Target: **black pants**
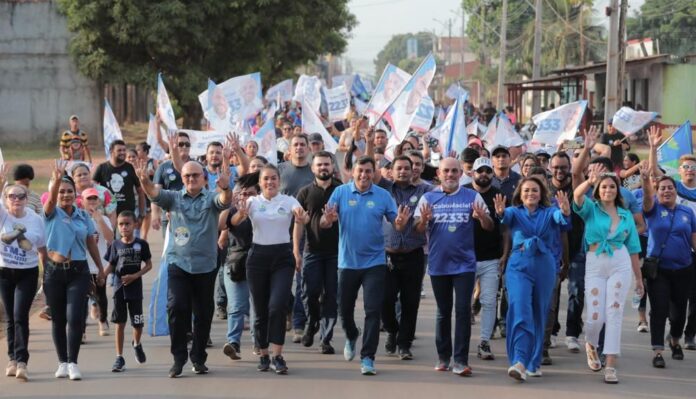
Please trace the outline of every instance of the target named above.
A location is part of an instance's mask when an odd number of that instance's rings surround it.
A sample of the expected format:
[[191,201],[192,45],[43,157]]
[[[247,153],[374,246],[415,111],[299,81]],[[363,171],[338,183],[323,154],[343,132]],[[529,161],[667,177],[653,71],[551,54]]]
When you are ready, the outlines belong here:
[[674,338],[680,338],[685,326],[687,302],[689,295],[689,290],[693,277],[694,268],[690,266],[682,269],[672,270],[658,268],[657,278],[649,281],[648,292],[651,307],[650,316],[650,325],[651,343],[653,349],[664,349],[665,323],[669,317],[670,325],[670,335]]
[[51,309],[52,325],[52,337],[60,363],[77,363],[85,321],[85,314],[87,297],[91,277],[88,266],[86,261],[73,261],[68,264],[58,264],[48,261],[45,268],[43,285],[48,305]]
[[[107,321],[108,309],[108,299],[106,293],[106,284],[99,286],[97,283],[97,275],[93,274],[91,276],[92,283],[95,290],[93,299],[99,308],[100,312],[99,318],[99,322],[103,323]],[[87,307],[85,314],[87,319],[89,312]],[[83,334],[86,329],[86,322],[83,329]],[[88,306],[88,303],[85,304]]]
[[381,311],[384,299],[384,290],[386,265],[380,265],[362,269],[338,269],[338,302],[342,325],[348,340],[358,339],[359,331],[355,323],[354,312],[358,293],[362,286],[365,317],[363,339],[361,353],[361,359],[368,358],[374,360],[379,341]]
[[9,359],[14,361],[27,363],[29,358],[28,348],[29,332],[29,313],[33,299],[37,291],[38,267],[24,269],[4,268],[0,269],[0,294],[4,307],[6,322],[6,329]]
[[247,256],[246,270],[247,280],[255,313],[254,330],[255,344],[261,349],[268,349],[269,343],[284,346],[286,318],[290,308],[291,291],[294,272],[294,257],[292,253],[292,244],[262,245],[253,244]]
[[[468,356],[471,333],[471,300],[475,283],[475,272],[466,272],[454,275],[430,276],[433,290],[437,306],[435,340],[439,359],[448,364],[450,359],[453,355],[455,362],[466,365],[468,364]],[[452,312],[453,306],[455,311],[454,350],[452,343]]]
[[[690,293],[688,301],[688,306],[687,321],[686,326],[684,332],[685,337],[693,339],[696,334],[696,270],[692,275],[692,279],[690,289]],[[691,266],[696,265],[696,255],[694,255],[694,261]]]
[[[209,336],[214,310],[214,287],[217,270],[194,274],[184,271],[175,264],[168,264],[168,299],[167,303],[168,323],[170,332],[171,350],[175,363],[180,364],[185,364],[188,357],[194,363],[204,364],[207,359],[206,344]],[[190,353],[187,353],[187,333],[191,331],[192,319],[193,313],[193,338]]]
[[[418,311],[425,266],[423,249],[419,248],[408,253],[394,253],[388,254],[388,268],[386,273],[384,291],[385,291],[382,312],[382,320],[385,330],[391,334],[396,334],[396,342],[399,348],[410,349],[415,335]],[[398,299],[401,306],[400,318],[397,320],[395,308]]]
[[304,253],[302,273],[302,299],[307,319],[307,324],[313,333],[319,330],[321,342],[329,345],[333,335],[333,331],[337,318],[337,254],[312,253],[308,251]]

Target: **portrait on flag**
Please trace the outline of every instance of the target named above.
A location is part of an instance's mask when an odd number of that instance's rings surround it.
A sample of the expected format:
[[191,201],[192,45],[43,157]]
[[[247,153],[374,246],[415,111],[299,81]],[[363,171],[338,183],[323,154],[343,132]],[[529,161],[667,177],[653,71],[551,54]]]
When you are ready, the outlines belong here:
[[370,124],[376,123],[378,118],[386,111],[389,106],[396,98],[411,77],[411,75],[395,66],[388,63],[376,87],[373,95],[371,99],[368,103],[366,112],[370,117]]
[[[245,120],[253,117],[263,109],[261,82],[261,77],[259,72],[228,79],[224,82],[217,85],[221,90],[228,105],[233,119]],[[210,108],[209,102],[210,100],[209,91],[207,90],[199,94],[198,98],[204,112]]]
[[[276,101],[279,98],[281,102],[287,102],[292,100],[293,92],[293,79],[287,79],[269,88],[266,93],[265,98],[268,102]],[[280,106],[280,104],[277,105]]]
[[208,93],[209,97],[208,102],[209,108],[204,113],[205,118],[209,121],[209,130],[212,130],[220,132],[228,132],[232,130],[232,112],[221,87],[215,84],[213,81],[209,80],[208,85]]

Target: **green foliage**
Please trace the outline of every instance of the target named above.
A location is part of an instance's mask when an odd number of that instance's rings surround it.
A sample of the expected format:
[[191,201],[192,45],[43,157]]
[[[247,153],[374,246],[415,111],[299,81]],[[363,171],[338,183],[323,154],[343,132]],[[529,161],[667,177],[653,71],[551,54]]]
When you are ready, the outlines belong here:
[[325,53],[340,54],[347,45],[346,37],[357,21],[347,8],[348,0],[312,0],[294,1],[270,0],[58,0],[60,10],[66,14],[69,28],[75,34],[70,44],[70,50],[81,72],[91,78],[111,83],[125,82],[156,87],[156,72],[162,72],[167,88],[183,109],[185,125],[195,127],[201,113],[196,95],[207,87],[207,77],[219,82],[234,76],[259,71],[266,85],[291,76],[296,68]]
[[696,8],[693,0],[672,0],[668,1],[656,0],[646,0],[639,10],[631,17],[627,19],[627,35],[629,39],[651,38],[659,40],[660,52],[678,55],[685,55],[696,51]]
[[[386,65],[390,63],[410,73],[414,71],[425,56],[432,51],[433,45],[433,37],[431,33],[427,32],[420,32],[415,34],[410,33],[394,35],[385,46],[378,54],[374,62],[376,70],[374,75],[380,76]],[[410,61],[407,57],[407,51],[406,44],[407,40],[416,37],[418,45],[418,58]]]

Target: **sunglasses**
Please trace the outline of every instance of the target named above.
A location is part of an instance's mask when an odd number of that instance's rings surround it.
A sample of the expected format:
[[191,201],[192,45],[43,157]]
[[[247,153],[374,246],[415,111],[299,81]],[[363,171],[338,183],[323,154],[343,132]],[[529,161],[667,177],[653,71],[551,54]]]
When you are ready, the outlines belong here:
[[191,143],[187,142],[181,142],[177,144],[179,148],[190,147],[191,147]]
[[11,200],[15,200],[19,201],[23,200],[27,198],[27,195],[23,193],[18,194],[10,193],[8,195],[7,193],[7,198]]
[[185,179],[195,179],[201,176],[201,173],[194,173],[190,174],[185,174],[181,176]]
[[682,166],[681,164],[681,168],[687,171],[696,171],[696,165],[687,164],[683,164]]

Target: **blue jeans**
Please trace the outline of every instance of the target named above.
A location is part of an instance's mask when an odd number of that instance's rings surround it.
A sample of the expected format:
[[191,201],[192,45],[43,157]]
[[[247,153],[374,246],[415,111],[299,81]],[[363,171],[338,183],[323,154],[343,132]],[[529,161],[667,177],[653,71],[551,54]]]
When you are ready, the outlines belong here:
[[218,270],[215,287],[215,303],[217,307],[226,308],[228,299],[226,291],[226,287],[224,283],[225,277],[224,265],[227,252],[227,246],[223,249],[218,248],[217,263]]
[[9,359],[19,362],[27,363],[29,358],[28,346],[29,334],[29,313],[31,305],[37,290],[38,272],[38,267],[23,269],[5,268],[0,268],[0,296],[4,306],[6,322],[6,330]]
[[365,316],[363,338],[361,353],[361,359],[368,358],[374,360],[379,342],[381,312],[384,296],[386,265],[380,265],[362,269],[338,269],[338,301],[342,324],[347,340],[357,339],[359,332],[354,317],[355,305],[361,286],[363,290],[363,299]]
[[333,331],[337,318],[337,287],[338,283],[337,254],[328,254],[305,252],[303,261],[302,276],[303,285],[302,289],[304,309],[308,318],[307,325],[313,333],[319,330],[321,343],[329,344],[333,336]]
[[307,317],[305,313],[305,310],[302,298],[303,296],[303,278],[301,272],[295,272],[295,285],[294,296],[292,306],[292,321],[293,329],[299,330],[303,330],[307,321]]
[[480,293],[479,300],[481,304],[481,314],[480,337],[480,341],[489,341],[494,329],[496,317],[497,293],[499,282],[499,276],[498,272],[499,264],[499,259],[495,259],[477,262],[476,276],[480,283]]
[[[468,365],[468,356],[471,332],[471,300],[475,283],[475,272],[465,272],[456,275],[430,276],[433,291],[437,305],[435,341],[439,359],[447,363],[453,355],[455,363]],[[454,350],[453,352],[452,339],[451,316],[453,305],[455,310]]]
[[[227,266],[223,266],[223,279],[226,291],[227,303],[227,311],[228,315],[227,322],[227,342],[240,344],[241,336],[243,332],[245,316],[249,318],[250,326],[253,326],[253,320],[254,320],[252,308],[250,304],[250,296],[247,280],[239,281],[232,281],[229,275]],[[250,327],[250,333],[253,338],[253,327]]]
[[585,266],[586,258],[584,253],[579,253],[571,261],[569,268],[568,279],[568,302],[566,326],[566,336],[578,338],[583,330],[583,323],[582,316],[584,305],[585,277]]

